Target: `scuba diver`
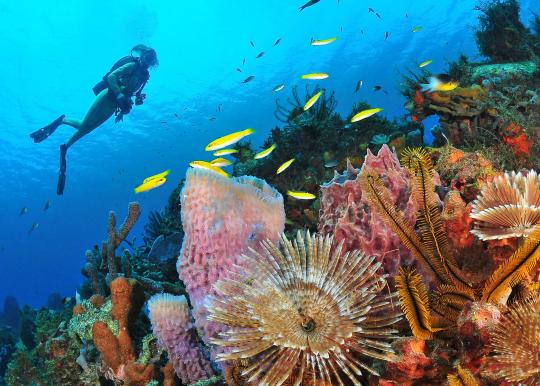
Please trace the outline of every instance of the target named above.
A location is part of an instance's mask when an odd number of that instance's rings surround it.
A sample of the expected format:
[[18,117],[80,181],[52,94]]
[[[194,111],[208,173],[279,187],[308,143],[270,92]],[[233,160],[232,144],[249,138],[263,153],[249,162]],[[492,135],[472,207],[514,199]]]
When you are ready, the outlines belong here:
[[[53,134],[58,127],[63,124],[70,126],[77,130],[68,142],[60,146],[60,168],[57,189],[57,194],[62,196],[66,178],[66,152],[73,144],[98,127],[115,114],[115,123],[122,121],[124,115],[129,113],[133,105],[141,105],[146,96],[142,91],[149,79],[149,68],[157,66],[158,62],[156,51],[150,47],[140,44],[132,48],[129,56],[124,57],[117,61],[112,67],[92,89],[96,97],[93,103],[82,120],[72,119],[62,115],[46,126],[30,134],[36,144],[41,142]],[[135,95],[135,102],[131,99]]]

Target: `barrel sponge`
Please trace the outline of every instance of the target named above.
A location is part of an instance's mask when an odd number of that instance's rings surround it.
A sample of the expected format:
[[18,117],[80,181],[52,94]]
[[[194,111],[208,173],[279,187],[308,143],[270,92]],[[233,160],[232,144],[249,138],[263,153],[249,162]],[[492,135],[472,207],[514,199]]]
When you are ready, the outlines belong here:
[[185,296],[175,296],[168,294],[156,294],[149,299],[148,303],[148,307],[154,335],[157,337],[159,343],[167,352],[169,356],[169,360],[172,364],[178,377],[182,380],[183,384],[192,384],[202,379],[211,378],[214,374],[209,362],[203,355],[196,334],[192,330],[194,327],[190,317],[188,305]]
[[285,218],[282,195],[263,180],[248,176],[228,178],[203,169],[189,169],[186,175],[186,182],[181,194],[182,218],[183,229],[185,233],[182,248],[177,267],[181,280],[185,283],[193,308],[196,324],[204,340],[216,334],[215,323],[206,323],[207,313],[204,304],[206,295],[215,294],[212,285],[226,276],[233,264],[243,264],[239,257],[250,248],[260,250],[260,241],[267,239],[277,243],[279,234],[283,231]]

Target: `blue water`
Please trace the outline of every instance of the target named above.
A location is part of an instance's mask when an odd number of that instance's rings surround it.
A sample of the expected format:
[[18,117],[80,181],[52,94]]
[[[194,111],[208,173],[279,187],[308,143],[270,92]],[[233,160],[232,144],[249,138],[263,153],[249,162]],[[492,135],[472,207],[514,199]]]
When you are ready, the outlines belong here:
[[[276,97],[285,100],[294,85],[305,85],[298,75],[309,72],[329,72],[330,78],[318,84],[336,92],[339,112],[346,116],[354,102],[364,100],[382,109],[388,118],[404,115],[403,100],[398,91],[401,74],[426,59],[434,59],[429,69],[436,73],[445,70],[446,63],[462,53],[478,59],[473,32],[477,17],[472,0],[448,1],[381,1],[323,0],[302,12],[297,11],[304,1],[217,1],[73,1],[69,2],[35,1],[16,2],[1,0],[0,5],[0,181],[0,262],[0,299],[9,294],[15,295],[21,302],[40,307],[52,291],[72,296],[83,278],[79,272],[84,263],[84,251],[105,239],[108,211],[114,209],[122,218],[130,201],[139,200],[143,210],[141,219],[131,235],[140,240],[143,225],[149,212],[163,207],[171,190],[183,176],[190,160],[205,158],[204,146],[218,136],[251,126],[258,131],[252,139],[258,146],[277,122],[273,115]],[[91,88],[117,59],[127,54],[133,45],[143,43],[156,48],[161,65],[152,72],[146,90],[148,97],[144,105],[134,109],[121,124],[114,124],[112,119],[79,142],[68,153],[68,177],[65,195],[55,196],[58,162],[58,147],[72,135],[73,129],[64,125],[44,143],[34,144],[27,135],[63,113],[81,119],[93,99]],[[137,196],[132,190],[143,178],[169,168],[173,169],[165,186]],[[523,15],[529,17],[529,9],[540,13],[538,0],[525,0],[521,2]],[[336,43],[322,47],[311,47],[310,38],[326,38],[338,36]],[[272,88],[282,82],[287,85],[280,94],[271,93]],[[355,95],[354,87],[358,79],[365,81],[362,90]],[[375,84],[381,85],[389,94],[371,91]],[[252,83],[240,84],[249,75],[256,75]],[[42,209],[49,198],[53,206],[46,212]],[[29,235],[28,231],[36,221],[40,227]],[[418,33],[410,33],[417,24],[424,28]],[[383,18],[367,12],[372,6]],[[28,207],[28,213],[19,217],[21,207]],[[261,50],[266,52],[262,58],[254,59]],[[277,47],[272,46],[279,37],[283,39]],[[385,42],[385,31],[391,33]]]

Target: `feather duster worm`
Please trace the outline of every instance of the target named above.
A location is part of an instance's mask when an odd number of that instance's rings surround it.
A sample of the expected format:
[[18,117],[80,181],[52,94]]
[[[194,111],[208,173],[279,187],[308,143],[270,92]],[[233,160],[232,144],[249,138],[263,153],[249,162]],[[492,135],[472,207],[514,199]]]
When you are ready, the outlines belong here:
[[540,294],[511,308],[508,314],[504,316],[496,326],[491,337],[491,347],[495,354],[493,358],[497,366],[497,375],[509,382],[524,385],[540,385]]
[[534,227],[540,220],[540,178],[535,170],[530,170],[526,176],[521,173],[510,172],[498,177],[494,181],[483,188],[479,196],[473,203],[473,209],[470,217],[477,220],[475,229],[470,231],[482,240],[502,239],[514,237],[526,237],[532,232]]
[[299,233],[293,242],[281,235],[280,246],[267,241],[261,243],[262,253],[254,251],[244,256],[245,264],[235,270],[233,276],[214,285],[218,294],[209,298],[210,319],[231,327],[210,342],[227,350],[216,357],[221,361],[233,361],[241,359],[250,359],[251,364],[242,370],[242,376],[248,378],[249,384],[262,385],[302,384],[327,385],[361,384],[362,370],[378,375],[365,357],[390,361],[395,359],[389,340],[395,338],[397,332],[391,326],[401,318],[394,294],[383,293],[387,282],[377,272],[381,264],[357,250],[343,253],[341,243],[335,247],[332,237]]

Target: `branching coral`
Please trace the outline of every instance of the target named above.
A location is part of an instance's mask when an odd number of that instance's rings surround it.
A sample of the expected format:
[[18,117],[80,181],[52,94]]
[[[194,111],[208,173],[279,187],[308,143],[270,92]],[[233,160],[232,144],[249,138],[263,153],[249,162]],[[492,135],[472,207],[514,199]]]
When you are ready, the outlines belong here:
[[335,246],[331,237],[299,233],[293,242],[282,236],[278,246],[269,241],[262,242],[262,254],[254,251],[244,256],[245,263],[236,269],[236,275],[216,284],[218,294],[211,297],[210,319],[231,327],[210,342],[229,349],[218,356],[218,360],[252,359],[251,363],[243,372],[252,384],[263,385],[300,384],[327,385],[360,384],[362,369],[374,374],[378,373],[365,357],[393,361],[394,356],[388,340],[395,337],[392,325],[401,318],[392,294],[384,294],[385,278],[376,273],[381,264],[359,251],[342,252],[342,244]]
[[540,385],[540,295],[536,296],[512,307],[506,316],[505,314],[495,328],[491,338],[491,346],[495,354],[493,358],[495,362],[496,374],[507,381],[524,385]]
[[536,224],[540,222],[540,176],[532,169],[526,174],[512,172],[499,176],[491,183],[485,186],[478,197],[473,203],[473,209],[470,217],[476,220],[476,228],[470,231],[482,240],[503,239],[514,237],[526,237],[533,231]]
[[403,214],[395,207],[381,181],[379,176],[368,169],[364,170],[360,180],[364,190],[369,193],[369,200],[415,257],[436,290],[428,298],[418,275],[403,271],[398,278],[398,290],[403,308],[415,336],[428,340],[438,328],[447,328],[455,326],[460,313],[467,302],[478,300],[497,304],[506,302],[513,288],[526,278],[540,258],[540,226],[536,227],[530,236],[514,254],[495,271],[482,287],[475,283],[469,283],[464,277],[447,247],[448,243],[438,208],[434,204],[434,187],[430,177],[433,167],[427,153],[423,150],[413,149],[404,152],[402,163],[410,167],[415,176],[414,193],[422,210],[417,224],[420,236],[412,227],[408,226]]

